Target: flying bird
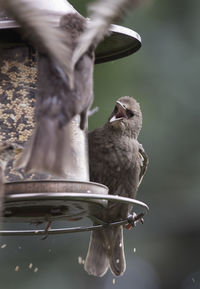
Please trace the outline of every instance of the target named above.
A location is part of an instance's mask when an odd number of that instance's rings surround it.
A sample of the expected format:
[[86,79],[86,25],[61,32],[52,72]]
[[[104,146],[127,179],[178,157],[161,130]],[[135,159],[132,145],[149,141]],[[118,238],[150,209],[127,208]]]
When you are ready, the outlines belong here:
[[[71,88],[69,79],[63,80],[53,61],[44,53],[39,53],[38,70],[38,84],[36,110],[36,127],[30,140],[17,164],[20,167],[24,167],[26,171],[47,172],[59,176],[65,176],[70,163],[73,165],[72,157],[73,153],[73,149],[71,143],[68,124],[75,115],[80,115],[80,128],[84,131],[87,120],[87,112],[93,100],[93,78],[94,56],[94,48],[91,46],[82,56],[76,64],[74,72],[74,83],[73,88]],[[73,52],[77,44],[77,39],[84,30],[86,20],[77,13],[63,15],[60,21],[60,29],[66,33],[66,37],[71,37],[68,46]]]
[[[142,146],[137,139],[142,126],[142,115],[139,103],[133,98],[126,96],[118,100],[110,117],[103,127],[98,128],[89,133],[89,157],[90,181],[101,183],[105,185],[109,188],[109,194],[132,198],[136,198],[138,187],[146,171],[148,162],[148,158]],[[123,240],[123,226],[111,227],[100,230],[92,231],[89,246],[85,264],[85,269],[89,274],[97,276],[103,276],[107,271],[109,267],[114,275],[119,276],[123,274],[126,268]],[[103,209],[99,212],[91,212],[95,217],[107,223],[127,219],[131,208],[125,204],[114,203],[109,201],[107,208]]]

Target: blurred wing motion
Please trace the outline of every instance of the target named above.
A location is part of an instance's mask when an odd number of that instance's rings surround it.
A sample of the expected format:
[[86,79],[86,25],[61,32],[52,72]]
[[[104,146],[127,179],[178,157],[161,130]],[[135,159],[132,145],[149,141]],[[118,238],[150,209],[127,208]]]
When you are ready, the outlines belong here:
[[72,52],[69,44],[70,38],[62,31],[52,26],[52,20],[53,14],[49,15],[44,11],[38,8],[34,5],[34,1],[26,0],[0,0],[0,7],[20,25],[24,31],[25,36],[41,51],[49,55],[57,64],[64,72],[70,80],[71,84],[73,76],[71,72],[71,60]]
[[[93,77],[94,55],[94,49],[90,49],[80,58],[76,65],[74,72],[74,86],[72,90],[67,78],[65,82],[60,76],[59,72],[56,68],[55,65],[47,55],[40,53],[38,64],[38,85],[36,111],[36,120],[37,122],[35,130],[23,154],[17,163],[18,167],[24,167],[26,171],[47,172],[60,176],[65,176],[68,170],[73,164],[73,154],[72,141],[70,138],[70,132],[69,121],[76,115],[80,115],[80,128],[83,129],[85,128],[87,112],[93,99]],[[77,39],[84,30],[85,24],[85,19],[78,14],[66,14],[61,18],[60,29],[67,34],[65,36],[70,38],[70,43],[69,48],[73,51],[76,46]]]
[[87,23],[86,29],[79,39],[79,42],[75,50],[73,55],[72,62],[73,68],[76,63],[84,53],[88,50],[91,45],[95,45],[95,48],[99,44],[108,33],[108,30],[111,24],[116,18],[120,18],[128,9],[133,7],[137,5],[140,0],[98,0],[91,4],[88,8],[89,14],[88,16],[90,20]]

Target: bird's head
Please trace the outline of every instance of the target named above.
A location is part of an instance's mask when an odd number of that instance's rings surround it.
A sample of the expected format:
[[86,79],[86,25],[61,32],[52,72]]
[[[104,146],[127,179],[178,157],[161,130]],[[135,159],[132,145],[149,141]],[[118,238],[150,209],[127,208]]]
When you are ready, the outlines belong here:
[[117,100],[113,111],[109,119],[109,125],[110,125],[115,129],[122,132],[137,138],[141,129],[142,125],[142,114],[141,112],[139,103],[133,98],[128,96],[124,96]]
[[10,143],[4,142],[0,144],[0,159],[3,161],[7,162],[12,159],[23,151],[23,147],[15,143]]

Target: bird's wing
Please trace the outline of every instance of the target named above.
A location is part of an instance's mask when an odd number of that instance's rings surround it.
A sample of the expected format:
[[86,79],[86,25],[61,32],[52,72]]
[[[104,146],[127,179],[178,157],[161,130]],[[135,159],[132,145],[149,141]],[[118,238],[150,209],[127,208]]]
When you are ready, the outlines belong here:
[[87,23],[86,28],[84,32],[80,37],[76,48],[73,54],[72,60],[72,64],[74,68],[74,66],[84,53],[88,50],[91,45],[97,46],[108,33],[109,27],[112,22],[120,17],[131,8],[136,6],[139,1],[137,0],[97,0],[93,2],[95,3],[90,4],[88,8],[88,16],[90,20]]
[[67,32],[57,28],[52,25],[52,16],[45,11],[41,10],[33,1],[23,0],[0,0],[0,8],[2,9],[16,21],[23,29],[25,35],[29,40],[34,45],[40,50],[45,53],[49,55],[67,75],[71,81],[72,70],[71,69],[71,60],[72,52],[70,48],[70,43],[71,39],[67,33]]
[[149,159],[142,145],[140,143],[139,151],[139,155],[142,161],[141,162],[141,167],[140,167],[141,169],[139,177],[139,181],[138,186],[139,187],[141,183],[146,172],[149,161]]

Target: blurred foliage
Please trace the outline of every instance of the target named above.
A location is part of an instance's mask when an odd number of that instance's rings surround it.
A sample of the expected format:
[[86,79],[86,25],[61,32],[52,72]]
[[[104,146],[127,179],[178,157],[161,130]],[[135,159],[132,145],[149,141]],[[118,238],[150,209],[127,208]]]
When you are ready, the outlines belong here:
[[[136,11],[130,12],[121,24],[135,30],[141,35],[143,44],[142,49],[134,55],[112,62],[101,64],[95,66],[95,85],[94,89],[95,97],[94,105],[99,107],[99,112],[92,116],[89,122],[89,128],[93,129],[104,124],[113,108],[115,100],[124,95],[132,95],[140,102],[143,113],[143,128],[139,138],[150,158],[150,164],[148,170],[138,194],[138,199],[146,202],[150,207],[150,213],[146,216],[144,225],[138,225],[136,229],[125,233],[125,244],[127,260],[127,270],[123,277],[117,279],[114,286],[112,282],[113,276],[109,273],[104,277],[100,279],[88,276],[84,271],[82,266],[78,264],[78,256],[86,256],[89,237],[88,233],[60,236],[50,236],[47,240],[41,241],[39,237],[10,238],[1,238],[1,244],[7,243],[7,248],[1,249],[0,274],[0,288],[13,289],[11,288],[30,289],[40,288],[47,289],[100,288],[149,289],[191,289],[200,288],[200,252],[199,248],[200,240],[200,181],[199,177],[200,163],[200,137],[199,131],[200,115],[199,78],[200,60],[199,53],[200,39],[199,35],[200,19],[199,14],[200,2],[196,0],[189,1],[185,0],[170,1],[146,0]],[[81,13],[86,16],[86,5],[87,1],[73,0],[72,4]],[[35,273],[27,267],[31,263],[40,270]],[[20,271],[14,272],[16,265],[20,265]]]

